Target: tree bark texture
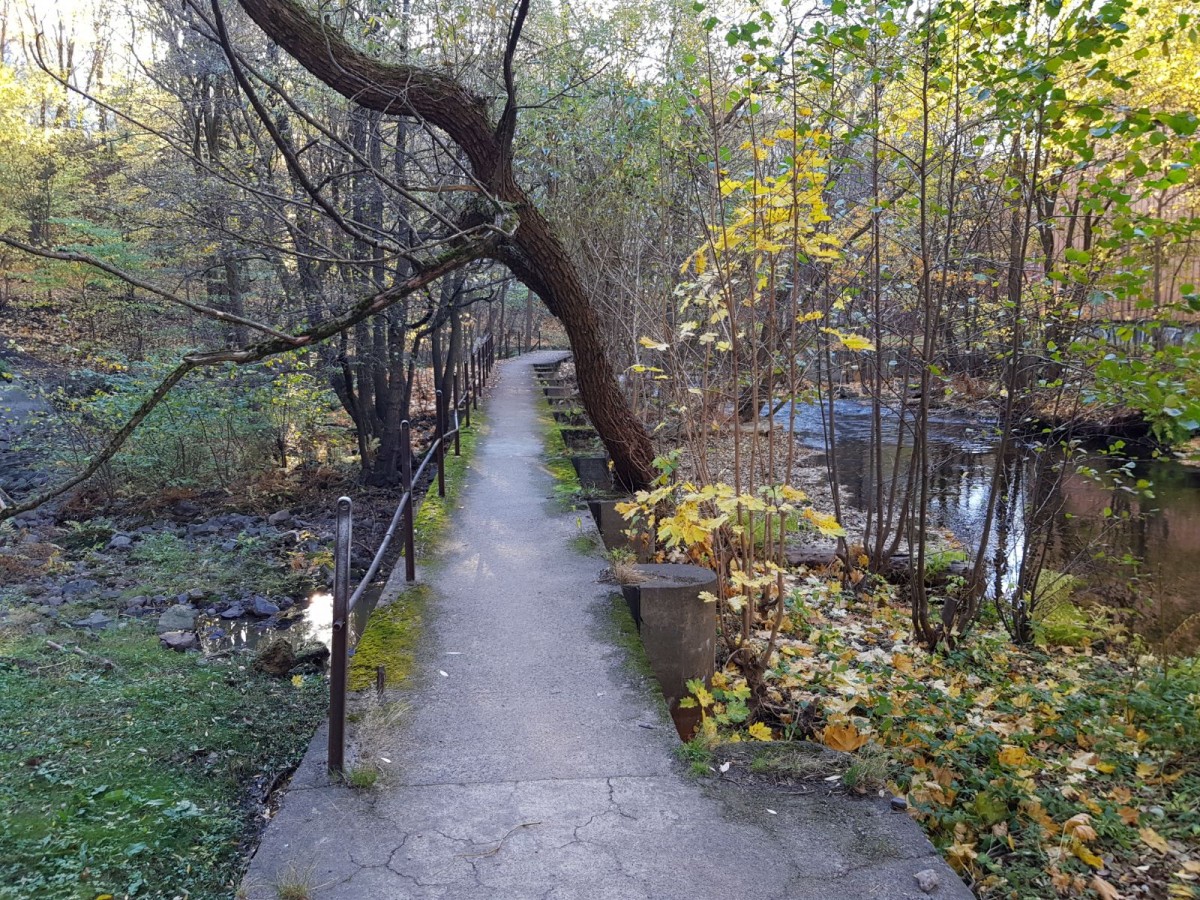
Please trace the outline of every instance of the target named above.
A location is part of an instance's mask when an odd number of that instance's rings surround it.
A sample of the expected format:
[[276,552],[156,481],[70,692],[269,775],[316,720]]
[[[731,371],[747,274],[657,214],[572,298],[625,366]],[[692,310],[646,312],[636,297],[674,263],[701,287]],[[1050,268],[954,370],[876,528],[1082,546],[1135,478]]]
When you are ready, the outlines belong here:
[[487,102],[447,75],[419,67],[372,58],[351,45],[339,32],[329,29],[296,0],[238,0],[239,4],[266,35],[324,83],[354,103],[379,113],[416,118],[444,131],[466,154],[476,179],[496,199],[511,206],[518,215],[518,225],[511,239],[500,242],[494,256],[542,298],[550,312],[562,321],[571,343],[581,397],[613,460],[616,478],[626,488],[644,487],[654,478],[652,443],[624,397],[605,351],[603,332],[572,259],[550,225],[517,183],[509,159],[507,143],[491,123]]

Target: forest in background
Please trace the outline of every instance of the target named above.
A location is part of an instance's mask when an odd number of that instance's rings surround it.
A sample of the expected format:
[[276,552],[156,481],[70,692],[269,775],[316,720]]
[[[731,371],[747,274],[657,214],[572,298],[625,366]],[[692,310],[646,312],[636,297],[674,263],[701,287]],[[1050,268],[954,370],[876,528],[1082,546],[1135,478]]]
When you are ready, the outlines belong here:
[[[583,404],[608,452],[632,522],[659,556],[707,563],[718,571],[724,679],[696,692],[715,738],[805,737],[892,754],[886,777],[983,896],[1019,891],[1192,897],[1200,823],[1186,807],[1198,788],[1194,645],[1148,647],[1119,622],[1099,625],[1070,598],[1103,551],[1099,537],[1077,552],[1077,571],[1046,562],[1068,507],[1059,489],[1026,494],[999,460],[1019,450],[1040,486],[1084,476],[1150,502],[1156,486],[1124,467],[1129,455],[1189,458],[1200,430],[1200,119],[1200,10],[1174,3],[940,2],[498,4],[356,0],[314,7],[278,0],[64,5],[0,0],[0,331],[43,367],[56,412],[53,485],[8,493],[0,518],[17,517],[64,493],[78,518],[135,498],[238,491],[331,469],[381,488],[399,483],[401,421],[428,416],[437,389],[449,396],[464,349],[489,332],[506,348],[556,341],[572,346]],[[930,425],[949,409],[977,417],[999,443],[979,535],[935,539],[929,501],[938,484]],[[839,473],[840,399],[867,409],[869,501],[855,508]],[[803,405],[819,409],[825,445],[820,486],[791,432]],[[991,551],[997,531],[1019,535],[1013,570],[1001,581]],[[1058,672],[1037,655],[1065,647],[1080,663]],[[1131,514],[1112,504],[1098,516],[1097,534]],[[1120,779],[1136,779],[1145,796],[1122,795]],[[934,711],[951,696],[950,726]]]

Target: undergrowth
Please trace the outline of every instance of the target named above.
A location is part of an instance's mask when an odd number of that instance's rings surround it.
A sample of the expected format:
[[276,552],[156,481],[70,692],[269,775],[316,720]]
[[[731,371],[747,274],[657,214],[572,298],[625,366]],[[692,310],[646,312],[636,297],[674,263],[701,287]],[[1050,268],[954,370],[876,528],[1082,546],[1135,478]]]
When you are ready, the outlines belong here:
[[[856,755],[843,778],[848,787],[865,790],[882,783],[908,800],[910,810],[951,864],[982,897],[1122,896],[1195,897],[1200,861],[1200,663],[1193,659],[1165,662],[1143,654],[1119,630],[1047,650],[1015,648],[999,630],[977,627],[967,648],[948,654],[927,654],[914,645],[907,611],[897,607],[887,589],[873,596],[843,591],[838,583],[811,577],[792,581],[777,646],[764,673],[765,701],[747,735],[740,697],[746,693],[745,681],[733,667],[717,672],[710,690],[697,683],[693,696],[706,713],[701,736],[713,747],[722,739],[809,737]],[[756,634],[749,644],[758,653],[765,640]]]
[[217,662],[201,665],[195,656],[163,652],[151,631],[134,626],[104,632],[84,645],[87,652],[113,660],[115,668],[108,672],[80,656],[55,651],[39,638],[11,636],[0,643],[0,732],[0,899],[90,900],[103,895],[208,898],[232,897],[240,878],[246,843],[254,836],[263,789],[298,762],[313,731],[324,715],[327,695],[322,678],[277,681]]

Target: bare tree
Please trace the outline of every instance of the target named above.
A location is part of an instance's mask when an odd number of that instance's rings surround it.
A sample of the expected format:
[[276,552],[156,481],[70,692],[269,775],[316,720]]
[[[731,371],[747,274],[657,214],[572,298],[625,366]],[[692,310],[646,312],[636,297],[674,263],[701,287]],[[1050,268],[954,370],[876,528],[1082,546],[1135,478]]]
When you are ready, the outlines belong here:
[[[571,341],[583,403],[610,451],[618,481],[629,487],[643,486],[653,478],[653,452],[650,440],[624,397],[607,356],[601,327],[573,261],[553,229],[517,181],[513,166],[513,142],[519,106],[513,64],[529,0],[519,0],[514,7],[503,62],[504,106],[493,123],[486,100],[453,77],[424,67],[378,59],[355,47],[340,33],[293,0],[238,0],[243,9],[273,41],[321,81],[365,109],[412,118],[441,130],[468,158],[471,180],[489,196],[515,213],[517,222],[511,238],[496,242],[493,256],[543,299],[550,311],[561,319]],[[477,206],[468,211],[464,225],[469,227],[483,212]],[[220,13],[219,0],[214,0],[214,13]]]

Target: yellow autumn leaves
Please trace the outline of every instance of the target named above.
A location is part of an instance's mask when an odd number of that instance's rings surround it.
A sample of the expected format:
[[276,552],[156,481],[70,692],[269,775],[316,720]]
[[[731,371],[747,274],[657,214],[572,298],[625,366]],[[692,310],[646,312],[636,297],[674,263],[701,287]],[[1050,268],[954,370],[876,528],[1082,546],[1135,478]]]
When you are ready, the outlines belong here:
[[687,482],[661,486],[649,491],[639,491],[631,500],[616,504],[615,510],[635,527],[646,527],[669,550],[680,550],[699,560],[705,558],[711,550],[713,534],[719,529],[728,526],[736,537],[754,528],[754,516],[769,514],[778,522],[795,512],[814,530],[827,537],[844,537],[845,531],[833,516],[802,504],[807,502],[807,494],[786,484],[762,487],[757,493],[738,492],[730,485],[721,482],[700,487]]
[[721,198],[731,198],[736,204],[727,222],[710,226],[710,238],[687,258],[681,268],[681,274],[693,270],[698,277],[704,275],[711,264],[719,265],[727,278],[733,270],[756,270],[770,257],[784,253],[801,254],[820,259],[837,259],[840,242],[836,236],[818,230],[817,226],[830,220],[824,201],[826,159],[815,150],[822,134],[785,128],[756,143],[747,142],[741,147],[758,163],[779,159],[775,172],[765,172],[757,165],[744,178],[734,178],[723,172],[718,187]]

